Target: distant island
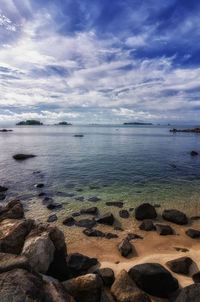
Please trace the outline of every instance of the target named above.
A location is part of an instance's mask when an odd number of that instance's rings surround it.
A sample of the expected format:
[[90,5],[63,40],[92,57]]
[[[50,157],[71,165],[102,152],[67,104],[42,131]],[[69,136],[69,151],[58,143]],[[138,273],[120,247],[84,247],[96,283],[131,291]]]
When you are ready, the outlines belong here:
[[42,125],[44,124],[39,121],[35,120],[25,120],[27,121],[22,121],[16,124],[17,125],[21,126],[28,125],[28,126],[31,125]]
[[123,123],[123,125],[154,125],[151,123],[137,122],[125,122],[127,123]]
[[60,122],[54,125],[68,125],[66,126],[71,125],[72,125],[72,124],[64,121],[62,122]]
[[193,129],[177,129],[175,128],[170,130],[170,132],[176,133],[177,132],[187,132],[191,133],[189,132],[194,133],[200,133],[200,127],[197,127]]

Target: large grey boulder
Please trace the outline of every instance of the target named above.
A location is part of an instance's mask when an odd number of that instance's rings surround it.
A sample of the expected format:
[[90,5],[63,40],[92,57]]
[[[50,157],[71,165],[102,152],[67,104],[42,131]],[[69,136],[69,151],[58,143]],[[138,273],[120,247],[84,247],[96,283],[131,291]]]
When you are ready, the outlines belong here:
[[28,259],[30,264],[34,270],[41,273],[45,273],[47,272],[50,265],[53,260],[55,248],[52,241],[51,240],[48,233],[43,233],[41,236],[33,237],[28,238],[25,242],[22,252],[22,255],[26,256]]

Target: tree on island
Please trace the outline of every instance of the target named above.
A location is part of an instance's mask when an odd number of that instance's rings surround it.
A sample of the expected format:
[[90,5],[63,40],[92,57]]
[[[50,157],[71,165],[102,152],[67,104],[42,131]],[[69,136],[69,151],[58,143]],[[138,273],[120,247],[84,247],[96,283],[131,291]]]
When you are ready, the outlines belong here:
[[57,125],[72,125],[72,124],[64,121],[62,122],[57,123],[59,124],[54,124]]
[[39,121],[35,120],[25,120],[27,121],[22,121],[16,124],[17,125],[21,125],[19,126],[24,125],[42,125],[44,124]]

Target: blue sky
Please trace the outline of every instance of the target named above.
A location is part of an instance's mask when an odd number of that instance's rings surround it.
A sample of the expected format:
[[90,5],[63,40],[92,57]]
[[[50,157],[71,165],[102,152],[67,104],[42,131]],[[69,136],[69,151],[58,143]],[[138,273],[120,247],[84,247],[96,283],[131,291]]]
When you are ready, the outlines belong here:
[[128,121],[143,121],[157,123],[177,122],[182,123],[200,123],[200,2],[196,0],[169,0],[165,1],[155,0],[78,0],[0,0],[0,123],[9,123],[32,118],[48,123],[64,120],[74,123],[120,123]]

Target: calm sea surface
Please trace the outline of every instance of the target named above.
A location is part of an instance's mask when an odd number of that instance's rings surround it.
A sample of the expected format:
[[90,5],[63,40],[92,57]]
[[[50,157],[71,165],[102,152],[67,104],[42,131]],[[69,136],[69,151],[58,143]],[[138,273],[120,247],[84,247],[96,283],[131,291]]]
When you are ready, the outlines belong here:
[[[200,135],[189,133],[178,133],[174,134],[169,132],[170,127],[152,126],[45,126],[33,127],[27,126],[11,128],[15,131],[8,133],[0,133],[0,183],[9,187],[7,197],[1,204],[13,197],[19,196],[23,202],[29,216],[44,220],[53,212],[46,209],[38,195],[40,192],[44,192],[58,202],[63,204],[63,208],[56,212],[59,222],[65,216],[88,206],[97,206],[103,211],[108,210],[104,203],[108,201],[124,201],[125,208],[134,207],[143,201],[161,205],[161,207],[175,207],[183,210],[192,215],[200,214],[200,156],[190,157],[190,150],[200,151]],[[31,153],[38,156],[21,162],[16,161],[11,157],[16,153]],[[99,197],[100,201],[96,203],[87,201],[91,197]],[[37,189],[33,186],[37,183],[44,183],[44,189]],[[75,134],[83,134],[84,137],[74,137]],[[77,197],[82,197],[82,201],[76,200]],[[176,164],[176,168],[172,168],[172,164]],[[69,198],[67,194],[75,194]]]

